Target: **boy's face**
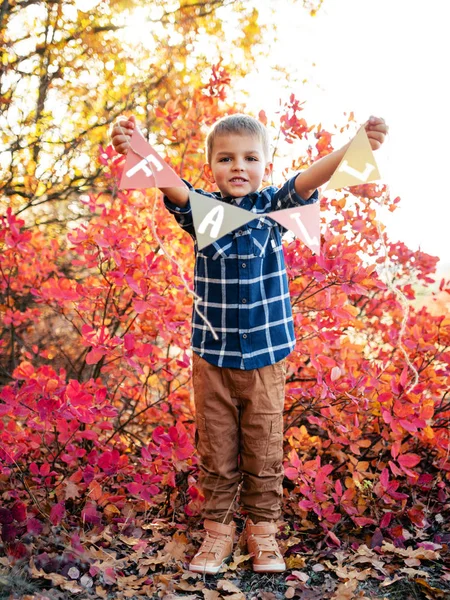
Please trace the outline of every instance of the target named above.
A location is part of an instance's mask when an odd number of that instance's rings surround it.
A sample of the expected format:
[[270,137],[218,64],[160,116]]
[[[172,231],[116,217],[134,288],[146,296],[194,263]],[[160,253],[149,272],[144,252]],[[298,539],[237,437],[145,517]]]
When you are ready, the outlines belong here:
[[228,134],[215,137],[209,164],[204,164],[204,171],[207,178],[211,183],[215,183],[223,196],[241,197],[258,190],[263,179],[270,175],[272,168],[272,164],[268,162],[265,156],[262,142],[258,137],[251,135]]

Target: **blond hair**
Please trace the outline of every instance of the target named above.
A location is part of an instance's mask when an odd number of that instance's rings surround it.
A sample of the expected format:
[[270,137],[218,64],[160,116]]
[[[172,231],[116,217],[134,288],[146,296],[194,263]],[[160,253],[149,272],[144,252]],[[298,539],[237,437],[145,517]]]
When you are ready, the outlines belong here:
[[217,137],[228,134],[247,135],[258,137],[263,146],[265,158],[269,161],[269,135],[265,126],[259,121],[253,117],[243,114],[234,114],[224,117],[215,123],[209,132],[206,141],[207,162],[210,163],[214,142]]

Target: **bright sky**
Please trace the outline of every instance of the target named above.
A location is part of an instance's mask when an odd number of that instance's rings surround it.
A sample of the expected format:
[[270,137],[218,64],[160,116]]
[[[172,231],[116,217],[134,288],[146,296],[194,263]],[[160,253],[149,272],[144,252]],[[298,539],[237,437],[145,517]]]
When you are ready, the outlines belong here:
[[[404,241],[412,250],[420,249],[441,258],[440,269],[450,271],[450,200],[446,178],[450,156],[450,121],[448,115],[450,104],[450,88],[448,81],[450,42],[448,27],[450,20],[450,0],[325,0],[316,17],[311,17],[300,0],[293,4],[291,0],[246,0],[257,7],[261,19],[269,25],[266,37],[270,51],[249,76],[235,83],[237,98],[242,100],[245,91],[245,104],[255,115],[263,108],[271,119],[278,120],[276,113],[280,98],[286,101],[292,91],[300,101],[306,101],[304,115],[308,123],[321,125],[333,132],[333,125],[343,126],[347,121],[346,113],[354,112],[357,123],[363,123],[372,114],[384,117],[391,129],[386,144],[375,155],[384,182],[390,186],[391,194],[401,197],[400,207],[394,212],[381,215],[391,239]],[[149,43],[148,26],[137,8],[130,20],[134,43]],[[217,14],[229,25],[230,31],[235,32],[233,8],[227,7]],[[222,47],[239,57],[239,48],[231,40]],[[276,64],[286,68],[290,76],[276,76]],[[275,163],[275,174],[291,163],[288,159],[285,164]],[[269,42],[273,22],[276,26],[276,38]],[[335,146],[348,141],[348,134],[341,139],[335,138]],[[302,150],[290,146],[292,158]],[[99,0],[78,0],[78,4],[85,2],[95,5]],[[215,47],[206,52],[214,60]]]
[[[421,0],[326,0],[315,18],[311,18],[298,1],[296,8],[288,10],[288,0],[277,0],[275,16],[278,28],[278,38],[270,55],[241,85],[249,92],[247,104],[256,112],[263,107],[269,115],[274,117],[279,98],[287,99],[291,90],[299,100],[306,100],[305,117],[309,123],[320,123],[331,131],[334,124],[343,125],[347,122],[343,113],[353,111],[358,122],[362,123],[372,114],[385,118],[391,128],[386,146],[375,154],[384,182],[389,184],[392,194],[401,196],[400,209],[384,218],[391,239],[404,241],[412,249],[419,249],[441,257],[441,268],[450,266],[450,201],[446,177],[448,172],[450,133],[450,88],[448,81],[450,38],[448,31],[450,4],[449,0],[436,0],[431,3]],[[271,65],[278,64],[288,68],[291,75],[285,91],[267,83]],[[263,15],[266,8],[275,3],[264,0],[257,5]]]

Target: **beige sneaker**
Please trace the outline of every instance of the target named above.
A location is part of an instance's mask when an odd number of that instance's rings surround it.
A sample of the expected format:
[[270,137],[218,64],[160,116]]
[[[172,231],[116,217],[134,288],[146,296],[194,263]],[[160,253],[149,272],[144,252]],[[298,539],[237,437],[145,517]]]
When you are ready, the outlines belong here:
[[245,537],[247,544],[248,551],[253,555],[253,571],[258,572],[266,572],[268,573],[285,571],[286,567],[285,563],[278,546],[275,536],[278,530],[276,524],[272,522],[260,522],[256,524],[248,519],[245,530]]
[[204,527],[206,534],[202,544],[199,550],[190,563],[189,570],[197,573],[216,574],[220,569],[223,563],[232,554],[236,524],[233,522],[228,525],[206,519],[204,522]]

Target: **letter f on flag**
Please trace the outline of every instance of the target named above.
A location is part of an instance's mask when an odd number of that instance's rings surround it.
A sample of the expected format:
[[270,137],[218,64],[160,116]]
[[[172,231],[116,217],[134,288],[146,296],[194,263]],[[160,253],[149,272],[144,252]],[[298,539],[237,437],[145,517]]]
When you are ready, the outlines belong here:
[[122,189],[140,189],[156,187],[160,188],[169,187],[186,187],[183,181],[159,155],[145,139],[139,130],[135,129],[130,141],[130,146],[125,163],[119,187]]

